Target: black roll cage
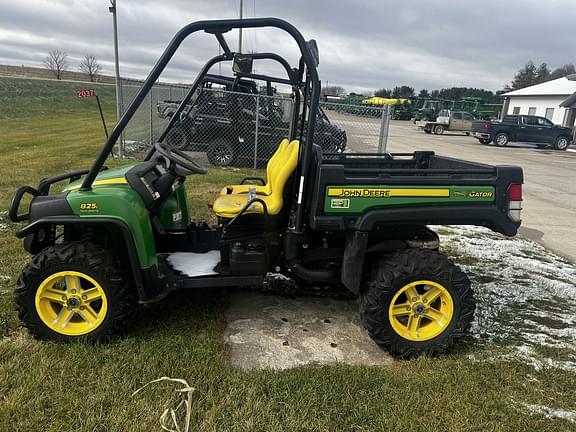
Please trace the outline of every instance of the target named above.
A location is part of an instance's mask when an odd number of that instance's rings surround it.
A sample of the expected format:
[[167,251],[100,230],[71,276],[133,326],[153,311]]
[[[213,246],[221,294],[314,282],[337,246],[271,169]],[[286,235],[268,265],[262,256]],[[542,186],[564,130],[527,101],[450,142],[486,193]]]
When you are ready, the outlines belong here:
[[[303,204],[306,191],[306,176],[309,171],[320,92],[320,83],[317,71],[317,57],[315,58],[310,47],[300,32],[292,24],[277,18],[253,18],[249,19],[239,19],[200,21],[188,24],[175,35],[149,74],[141,88],[124,114],[114,128],[82,183],[80,190],[85,191],[90,190],[95,179],[121,134],[154,85],[181,44],[190,34],[200,31],[214,34],[223,51],[221,55],[212,58],[204,65],[189,91],[158,140],[163,141],[168,130],[178,118],[180,114],[212,66],[219,62],[232,60],[234,56],[223,35],[233,29],[270,27],[283,30],[293,37],[300,50],[301,56],[298,69],[291,69],[288,63],[281,56],[272,53],[250,54],[254,59],[265,58],[278,61],[287,71],[289,84],[303,89],[305,100],[300,124],[300,138],[303,138],[307,106],[309,107],[305,144],[300,146],[299,169],[297,173],[298,187],[294,232],[298,233],[302,232],[304,212]],[[248,78],[278,80],[260,75],[248,76],[241,74]],[[296,130],[294,126],[290,132],[290,139],[294,139]],[[299,113],[299,104],[294,111],[297,120]],[[306,78],[303,87],[301,81]]]

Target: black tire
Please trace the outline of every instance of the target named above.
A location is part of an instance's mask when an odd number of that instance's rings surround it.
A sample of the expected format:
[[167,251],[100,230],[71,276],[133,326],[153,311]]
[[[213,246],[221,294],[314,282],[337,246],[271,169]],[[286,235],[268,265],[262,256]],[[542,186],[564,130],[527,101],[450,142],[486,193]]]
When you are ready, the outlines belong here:
[[554,144],[554,148],[557,150],[565,151],[568,147],[570,143],[569,137],[563,136],[559,136],[555,139]]
[[188,136],[186,130],[183,126],[179,125],[174,125],[170,130],[166,136],[165,140],[167,145],[175,149],[180,150],[185,150],[188,148],[189,144]]
[[[462,270],[451,262],[443,255],[435,251],[411,249],[399,251],[392,255],[379,257],[367,262],[368,266],[364,283],[359,299],[361,317],[364,325],[370,336],[381,348],[400,358],[408,358],[423,355],[435,355],[445,352],[467,333],[472,322],[475,309],[475,301],[468,277]],[[421,280],[434,282],[443,286],[448,293],[453,304],[452,317],[448,324],[437,336],[427,340],[415,341],[404,338],[394,329],[389,315],[390,305],[397,293],[412,282]]]
[[487,138],[479,138],[479,142],[484,145],[489,145],[492,141],[491,139]]
[[220,138],[211,142],[208,147],[207,152],[207,157],[209,162],[214,166],[226,167],[234,165],[237,159],[237,152],[235,148],[230,141],[224,138]]
[[504,133],[505,132],[501,132],[497,134],[494,137],[493,141],[496,146],[503,147],[507,146],[510,140],[508,134]]
[[[55,340],[65,342],[71,342],[80,340],[90,342],[99,342],[124,333],[129,329],[134,319],[137,306],[135,292],[131,284],[131,278],[115,256],[110,251],[92,244],[85,243],[70,242],[49,247],[33,257],[32,261],[26,266],[17,282],[15,293],[15,303],[18,316],[24,326],[36,338],[46,340]],[[81,273],[90,277],[98,282],[104,292],[107,303],[107,310],[100,324],[87,334],[73,336],[52,330],[40,317],[35,302],[36,294],[42,282],[52,275],[63,271],[68,272],[72,271]]]
[[445,127],[442,125],[435,125],[433,129],[433,133],[437,135],[442,135],[444,133]]

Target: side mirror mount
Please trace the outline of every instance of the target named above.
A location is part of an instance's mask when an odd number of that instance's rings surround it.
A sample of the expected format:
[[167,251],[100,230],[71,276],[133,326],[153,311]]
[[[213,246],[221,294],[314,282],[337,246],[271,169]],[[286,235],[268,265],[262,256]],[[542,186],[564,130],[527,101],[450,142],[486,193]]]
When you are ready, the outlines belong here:
[[233,72],[239,74],[247,75],[252,73],[253,58],[250,56],[238,53],[235,52],[233,62]]
[[311,53],[314,60],[316,66],[320,65],[319,64],[319,52],[317,44],[317,42],[313,39],[307,42],[308,47]]

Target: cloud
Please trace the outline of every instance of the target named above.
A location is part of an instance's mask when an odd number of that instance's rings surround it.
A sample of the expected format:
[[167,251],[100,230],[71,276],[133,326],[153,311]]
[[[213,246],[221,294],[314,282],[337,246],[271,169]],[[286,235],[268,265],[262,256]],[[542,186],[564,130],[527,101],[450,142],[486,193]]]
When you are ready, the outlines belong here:
[[[576,16],[576,1],[558,0],[548,3],[532,0],[485,0],[481,2],[446,0],[367,1],[359,0],[313,2],[308,0],[274,1],[246,0],[245,16],[276,16],[292,22],[305,36],[318,40],[321,56],[320,75],[323,80],[353,90],[370,90],[404,84],[430,89],[454,86],[472,86],[497,90],[512,79],[514,72],[528,60],[544,61],[553,67],[575,61],[572,29]],[[93,53],[101,62],[106,73],[113,73],[112,19],[108,11],[109,3],[103,0],[24,0],[18,1],[0,0],[0,61],[7,63],[39,65],[50,49],[57,48],[68,52],[73,68],[84,54]],[[120,54],[122,74],[141,78],[145,76],[174,34],[182,26],[195,20],[230,18],[238,15],[238,0],[174,0],[161,2],[157,0],[118,0]],[[166,79],[188,81],[204,61],[219,51],[214,39],[203,35],[187,43],[174,59],[171,70],[164,75]],[[244,38],[245,50],[278,51],[296,63],[295,45],[278,32],[246,30]],[[232,48],[237,47],[237,32],[228,35]],[[269,66],[263,65],[261,71],[271,70]]]

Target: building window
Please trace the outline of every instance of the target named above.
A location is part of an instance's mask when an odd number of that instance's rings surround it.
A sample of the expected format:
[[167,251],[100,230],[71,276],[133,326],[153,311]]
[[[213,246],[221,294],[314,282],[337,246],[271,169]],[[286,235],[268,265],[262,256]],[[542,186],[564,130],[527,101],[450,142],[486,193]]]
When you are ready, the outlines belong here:
[[548,119],[552,121],[552,120],[554,113],[554,108],[547,108],[545,112],[545,117]]
[[535,107],[529,107],[528,111],[528,115],[533,116],[537,115],[536,114],[536,112],[537,108]]
[[514,107],[513,110],[513,115],[519,115],[520,113],[520,107]]

